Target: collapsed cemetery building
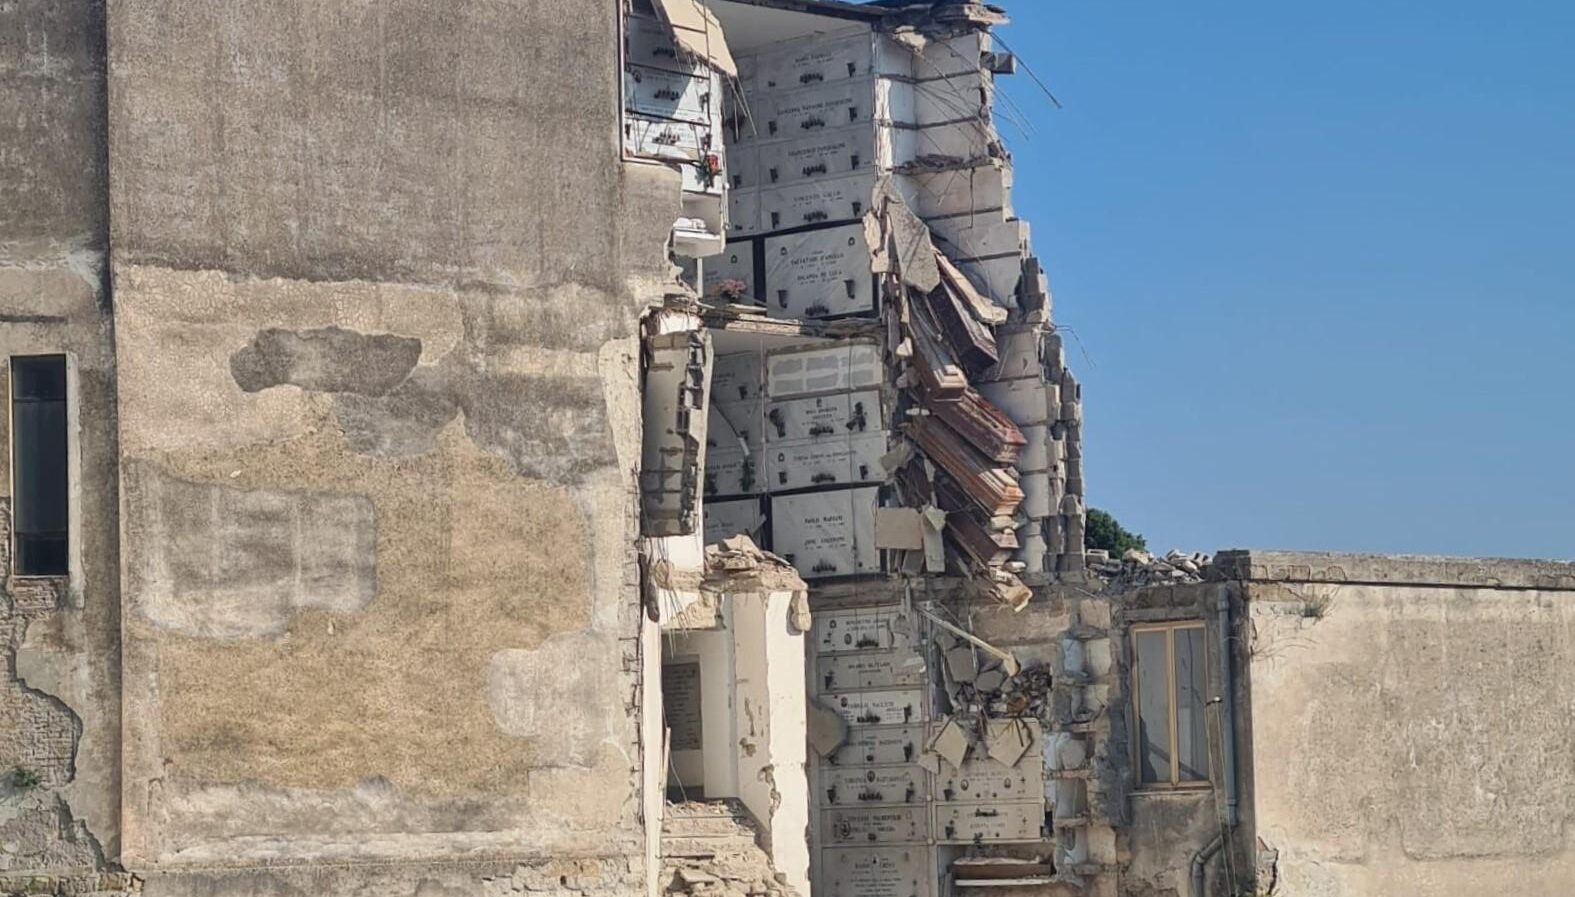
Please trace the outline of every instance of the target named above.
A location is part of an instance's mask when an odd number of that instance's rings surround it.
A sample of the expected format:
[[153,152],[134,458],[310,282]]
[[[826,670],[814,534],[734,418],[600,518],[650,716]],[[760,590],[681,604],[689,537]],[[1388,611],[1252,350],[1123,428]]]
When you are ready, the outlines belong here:
[[[1294,885],[1329,894],[1477,893],[1513,863],[1527,894],[1567,894],[1575,860],[1552,833],[1568,818],[1570,724],[1547,712],[1507,736],[1510,757],[1489,763],[1473,742],[1505,719],[1488,711],[1453,728],[1448,758],[1427,745],[1458,693],[1474,707],[1557,706],[1575,575],[1567,565],[1246,553],[1119,559],[1085,551],[1081,387],[1068,367],[1045,276],[1011,200],[1012,160],[995,125],[997,85],[1021,64],[995,37],[1003,10],[969,0],[594,0],[239,4],[18,0],[0,9],[0,390],[7,402],[0,453],[0,894],[293,897],[308,894],[396,897],[903,897],[1234,894]],[[1381,704],[1378,732],[1326,737],[1321,718],[1357,718]],[[1454,677],[1449,657],[1507,657]]]
[[[1017,65],[990,37],[1001,11],[976,4],[873,5],[715,2],[689,21],[683,4],[636,5],[628,22],[625,151],[684,169],[686,202],[672,245],[689,285],[647,318],[646,435],[641,497],[663,642],[663,697],[670,755],[666,785],[681,819],[700,801],[737,800],[759,826],[775,872],[800,893],[921,897],[987,883],[1096,892],[1115,858],[1113,832],[1090,806],[1099,730],[1082,692],[1096,681],[1081,664],[1088,649],[1105,654],[1103,631],[1074,627],[1075,603],[1048,597],[1061,580],[1084,581],[1080,392],[1052,323],[1049,288],[1010,199],[1011,161],[994,126],[995,79]],[[803,584],[762,602],[746,589],[713,584],[718,545],[732,555],[762,549],[794,567]],[[806,609],[804,627],[783,626],[795,599]],[[974,633],[995,618],[994,643]],[[1032,625],[1032,644],[1013,629]]]

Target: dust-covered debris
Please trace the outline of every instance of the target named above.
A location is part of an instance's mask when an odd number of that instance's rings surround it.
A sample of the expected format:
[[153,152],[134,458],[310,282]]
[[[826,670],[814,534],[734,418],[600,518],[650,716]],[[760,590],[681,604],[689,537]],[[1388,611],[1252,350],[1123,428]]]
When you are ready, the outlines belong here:
[[1149,586],[1194,583],[1203,581],[1205,568],[1211,564],[1211,557],[1201,553],[1188,554],[1177,550],[1170,551],[1161,559],[1145,551],[1130,549],[1118,560],[1111,558],[1108,552],[1101,550],[1086,551],[1088,571],[1100,586],[1100,594],[1110,596]]

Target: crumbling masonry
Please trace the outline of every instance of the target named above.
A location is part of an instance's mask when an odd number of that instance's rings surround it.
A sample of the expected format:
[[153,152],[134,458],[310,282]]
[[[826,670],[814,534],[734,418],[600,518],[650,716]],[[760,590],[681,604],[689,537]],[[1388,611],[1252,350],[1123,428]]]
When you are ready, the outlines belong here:
[[[1565,565],[1261,554],[1111,558],[1083,551],[1082,397],[1054,324],[1047,282],[1011,202],[1012,160],[993,124],[996,83],[1019,65],[992,37],[1003,11],[970,0],[559,0],[213,3],[184,0],[13,0],[0,9],[0,589],[0,893],[164,897],[659,897],[948,897],[988,889],[1027,895],[1221,895],[1273,882],[1322,894],[1481,893],[1512,863],[1530,895],[1568,894],[1569,725],[1559,714],[1574,575]],[[1142,781],[1133,632],[1173,626],[1216,646],[1184,712],[1210,757],[1184,789]],[[59,372],[48,407],[32,408],[17,364]],[[44,568],[22,562],[18,544],[56,550]],[[25,503],[58,494],[42,531]],[[1329,733],[1318,720],[1370,720]],[[1513,725],[1480,708],[1517,707]]]

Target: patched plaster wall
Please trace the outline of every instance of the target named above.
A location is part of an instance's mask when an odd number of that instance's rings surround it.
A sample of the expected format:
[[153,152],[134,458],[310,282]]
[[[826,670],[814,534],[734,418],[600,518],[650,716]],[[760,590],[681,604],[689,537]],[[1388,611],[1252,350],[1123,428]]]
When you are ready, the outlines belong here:
[[[20,0],[0,5],[0,389],[0,618],[0,797],[0,892],[20,878],[51,876],[94,888],[118,848],[119,614],[116,532],[114,353],[105,271],[107,224],[103,3],[89,0]],[[63,353],[68,359],[68,463],[71,479],[70,576],[28,580],[11,575],[10,356]],[[18,788],[12,773],[19,767],[38,783]]]
[[1250,583],[1251,760],[1257,837],[1278,855],[1279,893],[1333,897],[1409,893],[1449,896],[1508,889],[1526,897],[1551,897],[1575,890],[1575,857],[1566,835],[1575,807],[1575,726],[1568,711],[1575,694],[1569,671],[1575,660],[1575,566],[1532,562],[1252,553],[1237,565]]
[[[110,7],[110,118],[125,611],[125,858],[154,894],[491,894],[524,888],[624,894],[645,888],[636,479],[641,443],[638,320],[671,281],[664,244],[680,203],[676,172],[620,161],[617,5],[566,0],[460,5],[423,2],[229,5],[164,0]],[[559,876],[545,871],[548,860],[583,864]]]

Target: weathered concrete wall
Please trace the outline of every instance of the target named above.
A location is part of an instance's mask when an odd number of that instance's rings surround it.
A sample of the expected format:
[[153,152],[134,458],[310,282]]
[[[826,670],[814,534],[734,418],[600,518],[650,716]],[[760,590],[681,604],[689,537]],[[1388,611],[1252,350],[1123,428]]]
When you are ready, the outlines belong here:
[[[640,435],[638,317],[667,281],[664,242],[679,205],[676,173],[619,161],[616,5],[568,0],[474,4],[307,2],[238,5],[163,0],[110,6],[112,196],[122,452],[125,621],[125,856],[155,894],[488,894],[536,875],[556,890],[633,894],[644,888],[636,493]],[[203,865],[262,866],[283,857],[299,867],[206,874]],[[581,872],[549,875],[544,860],[583,860]],[[453,864],[457,857],[491,857],[486,869]],[[331,873],[321,863],[374,863]]]
[[[90,0],[21,0],[0,5],[0,402],[0,633],[0,830],[0,892],[18,877],[32,875],[86,879],[78,885],[104,885],[97,877],[118,849],[119,745],[117,500],[112,326],[104,277],[107,220],[103,3]],[[10,553],[9,360],[14,355],[66,353],[69,367],[70,576],[24,579],[13,577]],[[35,787],[15,787],[11,773],[19,767],[39,781]]]
[[1328,897],[1375,897],[1394,894],[1473,895],[1502,890],[1527,897],[1551,897],[1575,892],[1575,854],[1567,839],[1575,790],[1575,722],[1568,711],[1575,698],[1575,565],[1506,561],[1457,561],[1254,552],[1225,559],[1250,582],[1252,751],[1257,836],[1278,854],[1279,893]]
[[[1148,587],[1111,597],[1116,676],[1110,709],[1112,734],[1100,773],[1110,794],[1120,796],[1121,808],[1112,803],[1113,815],[1120,810],[1121,885],[1121,893],[1130,897],[1185,897],[1190,894],[1193,858],[1225,832],[1224,758],[1220,750],[1221,705],[1210,705],[1205,717],[1210,747],[1208,785],[1186,789],[1146,787],[1137,782],[1135,720],[1133,715],[1131,626],[1138,624],[1201,621],[1204,625],[1207,648],[1206,682],[1208,699],[1221,694],[1224,685],[1217,663],[1218,625],[1217,602],[1224,589],[1235,607],[1233,640],[1240,627],[1240,591],[1231,584],[1210,582]],[[1205,893],[1217,897],[1232,897],[1250,882],[1251,853],[1242,846],[1250,841],[1250,783],[1238,758],[1238,785],[1244,822],[1232,838],[1233,854],[1211,856],[1205,867]],[[1239,729],[1247,718],[1244,667],[1238,658],[1234,674],[1234,712]],[[1237,733],[1238,754],[1247,751],[1246,735]]]

